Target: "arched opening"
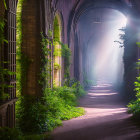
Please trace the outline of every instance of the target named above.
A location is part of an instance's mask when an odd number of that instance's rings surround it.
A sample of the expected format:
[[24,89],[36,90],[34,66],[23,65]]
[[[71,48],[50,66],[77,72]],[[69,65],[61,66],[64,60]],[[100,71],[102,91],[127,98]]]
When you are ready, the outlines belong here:
[[[78,41],[79,49],[78,47],[79,57],[79,66],[80,64],[79,71],[79,75],[83,75],[82,79],[84,84],[85,81],[91,83],[109,83],[118,88],[123,85],[124,68],[123,57],[124,53],[124,49],[123,45],[124,41],[126,22],[127,21],[126,17],[122,13],[117,10],[109,8],[95,8],[85,12],[79,19],[77,26],[77,33]],[[76,60],[74,61],[77,61],[77,57]]]
[[53,54],[54,58],[53,64],[54,63],[53,69],[54,67],[53,72],[53,80],[54,80],[53,82],[54,86],[61,86],[62,78],[62,62],[61,47],[60,43],[61,41],[61,31],[62,29],[61,24],[61,20],[58,14],[55,16],[54,23],[53,31],[54,45],[54,50]]

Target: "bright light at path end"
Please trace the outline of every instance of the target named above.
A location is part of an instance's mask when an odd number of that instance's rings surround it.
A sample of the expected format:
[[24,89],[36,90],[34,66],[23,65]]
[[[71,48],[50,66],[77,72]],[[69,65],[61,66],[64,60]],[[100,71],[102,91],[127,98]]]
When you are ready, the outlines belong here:
[[[115,43],[115,41],[121,42],[123,45],[123,40],[121,40],[120,35],[122,35],[125,33],[119,29],[121,29],[126,27],[127,22],[127,18],[122,14],[118,12],[113,13],[113,12],[109,14],[115,19],[112,19],[112,22],[107,22],[101,23],[105,30],[106,29],[102,37],[98,43],[96,47],[98,49],[93,50],[94,52],[94,61],[95,59],[94,66],[94,74],[97,80],[97,82],[100,81],[104,83],[110,83],[114,85],[120,86],[123,80],[124,71],[123,56],[124,52],[124,48],[120,48],[120,44],[119,43]],[[95,48],[95,45],[94,46]]]
[[127,22],[127,18],[124,16],[122,16],[119,20],[121,26],[124,27],[126,26]]

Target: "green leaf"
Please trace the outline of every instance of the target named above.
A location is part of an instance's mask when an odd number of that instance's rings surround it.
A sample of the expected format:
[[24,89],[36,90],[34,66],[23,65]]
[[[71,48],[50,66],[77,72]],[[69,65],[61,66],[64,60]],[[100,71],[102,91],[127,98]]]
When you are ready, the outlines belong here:
[[6,11],[7,9],[6,1],[4,0],[3,0]]

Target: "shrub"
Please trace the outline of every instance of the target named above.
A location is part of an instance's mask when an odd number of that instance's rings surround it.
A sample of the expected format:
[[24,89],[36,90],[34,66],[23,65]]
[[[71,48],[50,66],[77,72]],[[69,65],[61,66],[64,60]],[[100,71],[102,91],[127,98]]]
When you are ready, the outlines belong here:
[[128,106],[128,111],[129,113],[133,113],[134,116],[137,117],[135,116],[140,116],[140,75],[138,78],[137,76],[137,81],[133,84],[135,84],[135,88],[134,91],[136,91],[136,100],[135,101],[131,101]]
[[44,140],[51,139],[50,135],[25,135],[27,136],[22,135],[22,133],[17,129],[13,128],[3,127],[4,128],[0,128],[0,140]]
[[21,135],[19,131],[18,130],[5,127],[4,128],[0,128],[0,140],[24,140]]
[[18,126],[23,133],[26,134],[42,133],[46,131],[47,129],[47,125],[46,121],[47,113],[46,115],[47,109],[47,107],[42,103],[42,99],[38,99],[37,97],[30,96],[25,95],[27,96],[21,96],[19,99],[16,110],[17,110],[16,112],[17,122]]
[[81,94],[76,94],[76,90],[75,86],[71,87],[63,86],[65,87],[60,87],[52,89],[46,88],[45,91],[44,95],[42,98],[38,98],[30,96],[22,96],[18,102],[16,115],[17,117],[17,122],[18,126],[23,133],[26,134],[39,134],[44,132],[53,130],[53,128],[62,124],[62,120],[66,120],[71,119],[71,118],[80,116],[84,114],[84,110],[81,108],[76,108],[76,101],[77,97]]
[[82,87],[79,81],[78,82],[74,82],[72,86],[72,87],[74,90],[76,96],[79,97],[85,95],[86,93],[83,87],[83,85]]

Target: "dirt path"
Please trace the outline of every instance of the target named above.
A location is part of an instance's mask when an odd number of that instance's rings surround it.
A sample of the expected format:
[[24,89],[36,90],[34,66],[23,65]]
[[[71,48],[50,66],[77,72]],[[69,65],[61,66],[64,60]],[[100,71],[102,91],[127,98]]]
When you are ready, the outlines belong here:
[[140,131],[133,123],[130,118],[132,116],[129,114],[127,114],[127,109],[123,103],[122,102],[118,94],[112,90],[111,85],[107,84],[102,85],[94,87],[92,87],[92,89],[88,91],[88,93],[85,97],[81,98],[79,102],[79,106],[84,108],[86,112],[87,113],[83,116],[66,121],[63,122],[63,126],[56,128],[53,133],[53,139],[56,140],[140,140]]

